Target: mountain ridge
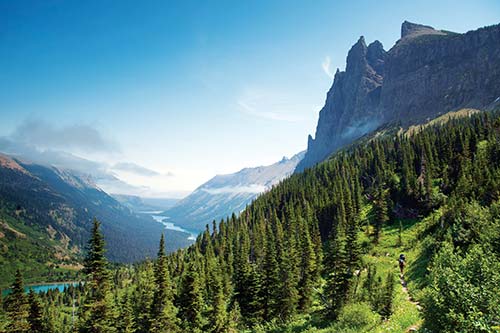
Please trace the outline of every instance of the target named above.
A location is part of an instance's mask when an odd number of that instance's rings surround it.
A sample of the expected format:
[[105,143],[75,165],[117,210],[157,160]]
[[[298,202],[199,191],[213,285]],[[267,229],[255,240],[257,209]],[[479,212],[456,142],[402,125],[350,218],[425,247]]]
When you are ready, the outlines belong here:
[[[59,258],[67,257],[69,262],[78,263],[85,249],[93,217],[101,220],[104,233],[108,243],[107,256],[113,262],[132,262],[154,256],[156,249],[155,245],[162,232],[167,233],[167,249],[171,251],[190,244],[185,233],[168,230],[148,216],[140,216],[133,213],[98,187],[90,176],[57,167],[49,167],[1,155],[0,160],[0,217],[10,229],[18,230],[10,224],[14,224],[24,230],[23,234],[28,235],[29,241],[34,244],[38,241],[31,238],[30,234],[44,240],[40,252],[52,251],[51,247],[60,249],[52,254],[58,254]],[[4,244],[9,249],[14,243],[3,238]],[[16,266],[17,262],[8,262],[7,264]],[[44,258],[48,255],[40,253],[40,258]],[[13,249],[23,250],[14,246]],[[51,260],[58,261],[52,256]],[[8,230],[5,225],[2,229]]]
[[187,229],[191,230],[202,231],[207,223],[213,220],[217,221],[231,215],[233,212],[237,214],[242,210],[254,199],[261,193],[269,189],[284,178],[292,173],[298,163],[304,157],[304,152],[300,152],[289,159],[285,157],[278,162],[267,166],[250,167],[244,168],[234,174],[217,175],[205,183],[201,185],[185,198],[181,200],[173,207],[161,214],[168,217],[177,224]]
[[376,40],[368,45],[361,36],[348,53],[345,71],[337,71],[332,85],[326,96],[325,106],[321,109],[314,140],[309,134],[307,153],[295,170],[299,172],[323,160],[343,146],[387,123],[396,123],[406,126],[422,123],[447,112],[466,108],[483,109],[500,97],[500,25],[485,27],[462,34],[438,30],[431,27],[405,21],[401,27],[401,37],[388,51],[384,50],[382,44]]

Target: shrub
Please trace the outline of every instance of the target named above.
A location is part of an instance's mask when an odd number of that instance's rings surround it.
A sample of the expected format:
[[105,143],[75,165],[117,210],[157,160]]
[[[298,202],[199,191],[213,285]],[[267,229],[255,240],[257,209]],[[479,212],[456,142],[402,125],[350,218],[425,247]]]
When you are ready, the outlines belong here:
[[451,244],[446,243],[438,253],[434,259],[430,277],[430,287],[424,300],[425,308],[425,326],[433,331],[440,332],[493,332],[493,326],[498,324],[500,320],[500,263],[493,253],[484,249],[479,245],[473,245],[465,256],[460,255]]
[[336,328],[345,330],[350,329],[356,331],[360,331],[364,328],[368,328],[377,325],[380,321],[380,316],[372,311],[371,307],[368,303],[362,302],[357,303],[351,303],[346,305],[342,310],[339,316],[338,322]]

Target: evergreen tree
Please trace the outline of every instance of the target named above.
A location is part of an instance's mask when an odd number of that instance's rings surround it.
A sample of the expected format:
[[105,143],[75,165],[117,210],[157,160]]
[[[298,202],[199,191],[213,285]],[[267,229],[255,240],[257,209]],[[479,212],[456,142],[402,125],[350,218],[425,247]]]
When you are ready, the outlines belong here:
[[42,312],[42,309],[38,297],[34,291],[31,288],[28,295],[29,309],[29,315],[28,320],[30,324],[30,332],[37,333],[47,333]]
[[264,315],[264,320],[271,320],[279,315],[279,308],[278,306],[281,295],[280,290],[280,283],[281,285],[279,265],[277,259],[276,247],[274,235],[270,223],[267,226],[267,236],[263,266],[262,297],[263,297]]
[[87,291],[84,302],[81,308],[79,331],[83,333],[108,333],[116,332],[115,320],[116,322],[113,300],[113,295],[111,292],[109,272],[107,267],[108,263],[105,257],[105,242],[102,234],[100,231],[100,222],[96,219],[94,219],[87,255],[84,261],[84,271],[87,276],[87,281],[84,287]]
[[178,301],[179,315],[182,321],[182,327],[187,333],[187,331],[195,333],[203,331],[204,321],[202,314],[204,310],[204,301],[202,295],[202,288],[200,282],[200,278],[194,263],[190,263],[187,267],[187,270],[182,277]]
[[240,325],[241,319],[241,314],[239,305],[237,301],[234,301],[229,312],[227,322],[226,320],[225,331],[228,333],[234,333],[238,332],[238,329]]
[[210,296],[211,300],[211,310],[208,316],[208,331],[215,333],[222,333],[226,331],[226,324],[227,320],[226,309],[226,305],[224,293],[219,270],[213,270],[211,279],[213,284],[212,291]]
[[135,333],[136,331],[135,326],[135,322],[132,304],[131,303],[131,298],[128,292],[126,292],[121,302],[121,305],[119,321],[120,322],[118,331],[121,333]]
[[384,318],[388,318],[392,314],[393,308],[393,304],[394,282],[394,276],[393,272],[389,272],[387,276],[385,285],[381,293],[380,307],[379,312]]
[[155,283],[155,277],[153,264],[149,261],[146,261],[139,270],[135,278],[136,282],[136,287],[133,296],[133,305],[135,316],[135,322],[138,333],[147,333],[149,329],[151,321],[150,320],[151,309],[154,295]]
[[388,201],[387,197],[388,195],[388,191],[382,188],[379,188],[376,199],[374,203],[375,207],[375,218],[374,235],[373,233],[375,243],[378,243],[382,227],[385,224],[389,221],[388,208]]
[[6,333],[19,333],[30,332],[29,313],[29,304],[24,292],[23,278],[19,268],[16,272],[14,283],[12,287],[12,292],[6,297],[5,304],[7,315],[9,322],[6,329]]
[[358,224],[358,219],[354,218],[349,224],[347,228],[346,235],[345,249],[346,255],[346,259],[348,267],[348,276],[351,277],[356,269],[358,269],[360,265],[361,255],[361,249],[357,239],[359,229]]
[[[313,288],[316,281],[317,260],[314,246],[309,231],[309,226],[305,223],[300,223],[299,228],[303,230],[300,234],[300,279],[298,284],[299,296],[299,301],[298,306],[301,311],[307,310],[311,305],[313,293]],[[302,218],[298,220],[304,222]]]
[[178,331],[178,321],[176,316],[177,310],[173,303],[173,291],[171,285],[165,252],[165,244],[164,235],[162,232],[157,259],[155,266],[155,287],[153,301],[151,305],[150,328],[150,332],[174,332]]
[[333,229],[328,242],[327,263],[325,266],[326,276],[326,294],[331,305],[327,312],[328,318],[337,319],[341,309],[345,304],[349,290],[349,268],[347,260],[346,248],[344,239],[338,235],[337,231]]

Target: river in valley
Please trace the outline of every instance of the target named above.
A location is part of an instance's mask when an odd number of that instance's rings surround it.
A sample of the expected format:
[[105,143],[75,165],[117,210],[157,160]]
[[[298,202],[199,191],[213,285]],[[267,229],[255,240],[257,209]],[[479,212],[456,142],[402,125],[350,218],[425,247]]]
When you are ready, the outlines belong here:
[[159,215],[162,211],[151,211],[149,212],[141,212],[141,214],[145,214],[149,215],[156,221],[163,224],[164,225],[166,229],[173,230],[185,233],[189,234],[188,235],[188,240],[195,241],[198,234],[191,231],[185,229],[173,223],[168,221],[168,217]]

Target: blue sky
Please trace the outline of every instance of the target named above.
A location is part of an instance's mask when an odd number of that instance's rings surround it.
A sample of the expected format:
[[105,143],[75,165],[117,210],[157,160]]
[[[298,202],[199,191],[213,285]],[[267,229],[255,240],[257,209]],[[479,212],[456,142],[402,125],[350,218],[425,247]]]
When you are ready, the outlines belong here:
[[[157,175],[121,171],[119,176],[131,184],[148,186],[153,194],[186,193],[216,174],[234,172],[244,167],[274,163],[285,155],[290,156],[306,148],[307,134],[314,134],[318,114],[333,80],[328,74],[344,68],[347,50],[363,34],[368,43],[378,38],[388,50],[399,37],[401,23],[405,20],[431,25],[437,28],[461,32],[500,22],[500,2],[494,1],[178,1],[17,1],[0,0],[0,136],[25,140],[37,129],[28,144],[38,145],[39,149],[58,149],[107,164],[132,163],[155,171]],[[97,136],[90,142],[84,141],[88,136]]]

